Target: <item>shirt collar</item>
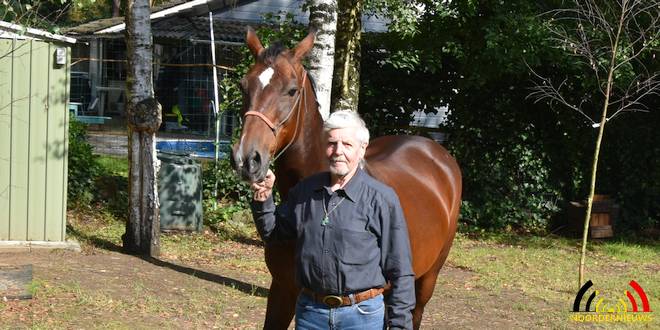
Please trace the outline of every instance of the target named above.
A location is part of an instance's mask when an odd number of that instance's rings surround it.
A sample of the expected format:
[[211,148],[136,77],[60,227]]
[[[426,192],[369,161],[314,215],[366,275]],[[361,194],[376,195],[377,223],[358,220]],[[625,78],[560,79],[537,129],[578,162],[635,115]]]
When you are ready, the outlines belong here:
[[[358,167],[354,175],[344,187],[337,190],[337,192],[342,194],[348,199],[355,203],[359,195],[360,191],[360,187],[363,181],[366,174],[362,168]],[[328,171],[325,179],[321,181],[319,187],[314,190],[319,191],[326,190],[327,194],[332,194],[330,187],[330,174]]]

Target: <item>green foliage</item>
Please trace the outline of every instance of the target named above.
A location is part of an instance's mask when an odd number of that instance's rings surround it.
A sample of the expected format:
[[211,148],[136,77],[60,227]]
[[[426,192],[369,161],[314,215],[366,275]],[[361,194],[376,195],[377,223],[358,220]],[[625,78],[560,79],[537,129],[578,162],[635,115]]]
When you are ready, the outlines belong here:
[[95,178],[100,174],[100,167],[97,161],[97,157],[92,153],[93,147],[86,141],[86,126],[76,120],[74,116],[71,116],[69,127],[68,158],[68,201],[70,205],[83,205],[88,204],[93,200],[95,190],[94,185]]
[[[657,133],[657,127],[660,127],[660,111],[652,111],[648,113],[632,114],[611,122],[607,128],[601,152],[601,163],[598,174],[598,193],[608,194],[614,197],[621,206],[621,214],[615,225],[617,232],[632,230],[638,233],[646,233],[652,236],[654,230],[657,239],[658,222],[660,218],[660,146],[660,137]],[[660,101],[657,97],[654,102],[648,103],[650,109],[660,109]]]
[[30,1],[2,0],[2,4],[0,7],[0,20],[11,22],[27,27],[44,29],[54,33],[60,33],[58,23],[61,21],[72,1],[64,0],[36,0]]
[[126,220],[128,216],[129,203],[128,199],[128,178],[129,166],[127,157],[122,158],[111,156],[98,156],[97,162],[101,169],[100,173],[95,180],[95,192],[93,202],[115,218]]
[[[61,33],[61,28],[67,26],[72,26],[95,20],[112,17],[113,11],[113,0],[33,0],[29,1],[11,0],[2,0],[2,4],[0,7],[0,20],[17,23],[28,27],[44,29],[54,33]],[[121,0],[119,15],[123,16],[127,0]],[[153,0],[151,5],[156,6],[166,2],[169,0]]]
[[[548,221],[559,209],[557,204],[561,197],[559,190],[550,179],[547,156],[541,151],[542,145],[528,140],[528,136],[534,136],[531,124],[525,133],[511,136],[503,141],[495,141],[476,159],[469,156],[470,150],[454,148],[453,153],[460,159],[468,159],[472,163],[462,165],[464,178],[465,191],[461,225],[463,229],[470,230],[474,228],[502,228],[540,232],[547,228]],[[453,147],[461,144],[453,142]]]
[[203,199],[212,201],[214,197],[213,195],[216,179],[217,183],[218,202],[222,204],[235,204],[242,208],[248,208],[251,195],[251,191],[249,185],[241,179],[232,167],[229,158],[218,160],[218,165],[211,161],[203,163]]
[[[234,214],[239,213],[249,208],[249,204],[251,196],[251,190],[248,184],[242,180],[232,168],[229,159],[223,159],[218,162],[217,168],[215,162],[203,162],[203,192],[204,220],[206,225],[214,226],[231,220]],[[215,202],[214,192],[216,180],[217,180],[217,194],[218,198]]]
[[[98,19],[112,17],[113,5],[113,0],[77,0],[74,5],[69,8],[67,20],[71,25],[79,24]],[[120,14],[123,15],[123,9]]]
[[[450,111],[449,120],[441,130],[450,134],[448,147],[457,159],[462,169],[464,186],[461,222],[463,229],[474,230],[485,228],[526,230],[535,232],[544,230],[565,201],[575,196],[575,169],[581,169],[579,152],[573,146],[566,148],[561,144],[572,139],[582,142],[581,137],[575,138],[570,116],[547,110],[526,100],[530,78],[526,65],[539,66],[552,72],[546,63],[572,70],[548,44],[544,21],[535,17],[543,10],[540,4],[524,1],[515,1],[495,4],[470,1],[453,1],[440,4],[421,1],[428,9],[413,26],[414,32],[407,32],[411,27],[391,26],[392,33],[382,36],[366,36],[363,63],[363,83],[360,108],[375,135],[415,132],[405,128],[413,111],[420,109],[431,111],[446,105]],[[389,1],[390,6],[398,1]]]
[[[430,111],[445,105],[449,107],[449,120],[440,130],[450,135],[447,146],[457,159],[463,172],[464,188],[461,221],[463,228],[470,230],[506,228],[538,231],[544,229],[552,218],[562,219],[561,209],[569,202],[586,198],[590,165],[597,131],[581,115],[527,99],[533,78],[528,69],[559,82],[569,76],[574,78],[564,84],[565,98],[572,104],[585,103],[585,113],[592,115],[601,111],[596,102],[589,102],[598,96],[598,83],[584,72],[584,65],[555,46],[549,31],[549,17],[541,14],[563,5],[557,1],[525,1],[487,2],[464,0],[442,2],[388,0],[366,2],[370,6],[396,15],[401,9],[409,13],[390,27],[390,34],[364,36],[360,109],[374,136],[395,133],[418,133],[407,127],[412,112],[419,109]],[[610,124],[605,139],[599,179],[600,192],[615,195],[622,208],[622,217],[616,228],[640,230],[657,227],[660,216],[660,180],[659,140],[653,132],[659,125],[657,96],[654,100],[645,100],[651,113],[635,115],[642,118],[630,120],[633,116]],[[641,71],[634,61],[615,78],[624,86]],[[658,61],[649,56],[640,58],[650,72],[659,72]],[[414,21],[407,19],[411,8],[420,5],[427,9]],[[397,5],[409,8],[392,10]]]

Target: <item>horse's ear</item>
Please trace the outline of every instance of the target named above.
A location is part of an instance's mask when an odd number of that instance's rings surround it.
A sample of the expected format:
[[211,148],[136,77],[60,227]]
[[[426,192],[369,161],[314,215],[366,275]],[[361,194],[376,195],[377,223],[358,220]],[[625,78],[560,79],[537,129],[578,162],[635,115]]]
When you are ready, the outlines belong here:
[[257,35],[252,27],[248,26],[247,29],[246,43],[252,54],[255,58],[255,60],[264,48]]
[[310,51],[314,45],[314,42],[316,34],[316,29],[314,28],[310,28],[310,30],[308,34],[294,49],[294,56],[299,60],[303,58]]

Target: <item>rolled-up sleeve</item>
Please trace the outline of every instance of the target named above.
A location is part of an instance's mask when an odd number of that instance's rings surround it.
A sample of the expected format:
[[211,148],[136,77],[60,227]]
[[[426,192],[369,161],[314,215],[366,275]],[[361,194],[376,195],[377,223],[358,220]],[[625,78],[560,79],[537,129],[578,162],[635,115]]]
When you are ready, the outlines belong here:
[[408,232],[406,223],[398,197],[392,192],[387,199],[381,210],[381,258],[381,264],[385,277],[391,284],[391,292],[386,298],[388,318],[388,327],[392,329],[412,329],[412,311],[415,305],[414,277]]
[[263,241],[267,243],[276,240],[284,240],[296,238],[296,227],[294,223],[295,218],[289,214],[289,210],[286,203],[276,208],[272,195],[265,202],[253,201],[251,203],[251,209],[255,224],[258,232]]

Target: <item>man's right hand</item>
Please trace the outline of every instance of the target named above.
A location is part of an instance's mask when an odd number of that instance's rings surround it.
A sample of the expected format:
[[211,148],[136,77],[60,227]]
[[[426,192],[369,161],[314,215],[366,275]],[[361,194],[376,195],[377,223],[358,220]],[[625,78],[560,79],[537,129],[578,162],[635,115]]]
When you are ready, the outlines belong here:
[[253,191],[253,200],[261,202],[266,201],[272,194],[272,188],[274,184],[276,178],[273,172],[269,169],[264,180],[250,184]]

